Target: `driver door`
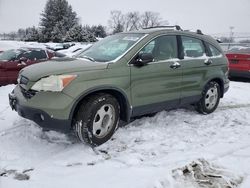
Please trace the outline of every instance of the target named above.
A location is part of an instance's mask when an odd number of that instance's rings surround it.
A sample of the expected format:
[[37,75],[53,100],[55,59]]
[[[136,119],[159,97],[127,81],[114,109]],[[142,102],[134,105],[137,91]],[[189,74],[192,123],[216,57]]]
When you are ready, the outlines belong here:
[[136,61],[130,66],[131,70],[131,96],[132,100],[133,112],[132,116],[136,116],[145,114],[152,113],[162,110],[175,107],[179,105],[180,101],[180,91],[182,76],[182,71],[177,59],[178,55],[177,40],[176,36],[160,36],[154,39],[145,46],[139,53],[152,53],[154,60],[146,65],[142,66],[136,66]]

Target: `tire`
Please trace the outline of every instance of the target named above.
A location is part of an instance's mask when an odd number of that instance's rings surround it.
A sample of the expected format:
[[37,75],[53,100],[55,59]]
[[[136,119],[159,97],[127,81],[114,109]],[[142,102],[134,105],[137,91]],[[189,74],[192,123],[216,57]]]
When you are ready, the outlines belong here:
[[215,111],[218,105],[220,100],[221,92],[220,87],[218,83],[214,81],[210,81],[205,87],[202,93],[202,97],[198,103],[195,106],[196,111],[197,111],[202,114],[209,114]]
[[79,109],[76,114],[75,119],[75,132],[80,141],[85,142],[93,146],[97,146],[103,144],[111,138],[118,126],[120,114],[120,108],[119,104],[116,99],[111,95],[103,93],[99,93],[101,94],[96,94],[83,101]]

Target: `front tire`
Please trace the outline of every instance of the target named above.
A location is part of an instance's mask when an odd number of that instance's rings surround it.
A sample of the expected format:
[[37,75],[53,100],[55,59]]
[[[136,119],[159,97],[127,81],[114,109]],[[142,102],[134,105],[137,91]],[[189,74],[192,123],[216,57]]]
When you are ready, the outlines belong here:
[[115,131],[119,122],[120,110],[119,104],[116,99],[111,95],[102,93],[91,96],[87,99],[83,101],[76,115],[75,119],[76,121],[75,126],[75,130],[76,134],[80,141],[85,142],[93,146],[97,146],[103,144],[111,138]]
[[214,81],[210,81],[205,87],[202,93],[202,97],[199,102],[195,105],[196,110],[200,113],[203,114],[209,114],[213,112],[214,112],[218,105],[220,100],[221,93],[220,89],[220,85],[216,82]]

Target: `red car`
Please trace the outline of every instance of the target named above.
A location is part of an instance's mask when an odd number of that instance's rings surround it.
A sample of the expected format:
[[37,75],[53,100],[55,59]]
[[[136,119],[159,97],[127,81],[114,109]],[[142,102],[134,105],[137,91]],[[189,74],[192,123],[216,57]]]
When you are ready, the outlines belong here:
[[33,64],[48,60],[55,56],[59,57],[63,57],[63,55],[53,51],[44,49],[36,48],[22,48],[20,49],[14,49],[5,51],[1,53],[0,54],[0,86],[6,85],[9,84],[13,84],[17,83],[17,79],[19,71],[23,68],[32,64]]
[[246,47],[242,47],[240,48],[233,48],[226,52],[226,55],[229,61],[229,76],[232,77],[241,77],[250,78],[250,48]]

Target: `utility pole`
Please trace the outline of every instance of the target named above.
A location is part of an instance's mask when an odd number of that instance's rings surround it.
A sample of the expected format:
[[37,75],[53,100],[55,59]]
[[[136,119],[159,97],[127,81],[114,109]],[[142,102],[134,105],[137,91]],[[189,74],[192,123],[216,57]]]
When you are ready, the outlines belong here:
[[234,40],[234,32],[233,31],[235,27],[233,26],[231,26],[229,27],[230,31],[230,42],[232,43]]

